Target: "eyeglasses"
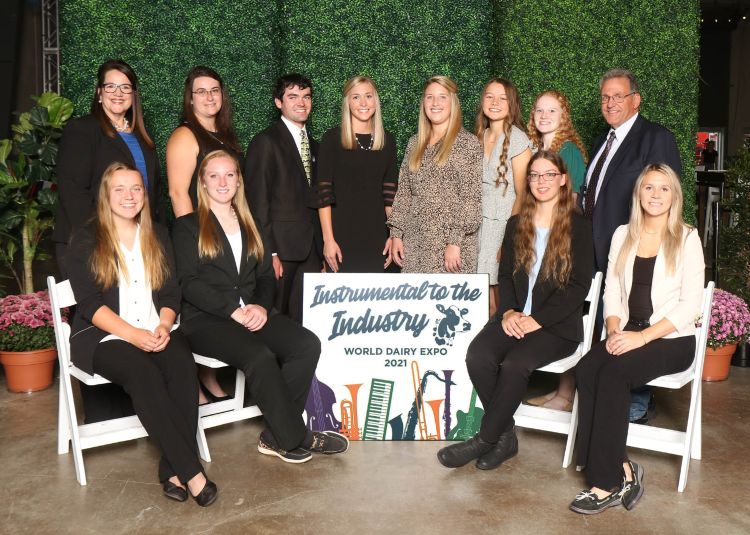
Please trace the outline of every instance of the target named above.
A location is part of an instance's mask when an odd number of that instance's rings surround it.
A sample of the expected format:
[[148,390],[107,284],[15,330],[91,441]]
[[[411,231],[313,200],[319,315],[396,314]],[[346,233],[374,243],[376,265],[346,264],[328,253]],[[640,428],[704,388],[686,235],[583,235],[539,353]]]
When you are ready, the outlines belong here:
[[601,95],[601,104],[608,104],[611,100],[618,104],[622,104],[627,97],[635,94],[635,90],[625,95],[615,95],[611,96],[605,95]]
[[557,177],[562,175],[562,173],[556,172],[551,172],[541,173],[532,172],[527,175],[527,180],[530,182],[536,182],[540,180],[546,182],[550,182],[554,181]]
[[221,87],[215,87],[208,90],[201,88],[197,90],[192,92],[194,94],[202,98],[207,98],[209,94],[215,98],[221,93]]
[[114,93],[117,91],[118,87],[123,94],[131,94],[134,90],[134,86],[131,84],[122,84],[106,83],[101,86],[105,93]]

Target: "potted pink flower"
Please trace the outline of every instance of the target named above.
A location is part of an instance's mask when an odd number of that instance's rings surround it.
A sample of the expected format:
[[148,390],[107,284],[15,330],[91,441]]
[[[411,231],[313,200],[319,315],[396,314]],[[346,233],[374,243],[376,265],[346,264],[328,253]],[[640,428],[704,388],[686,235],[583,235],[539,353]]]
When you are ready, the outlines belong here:
[[56,358],[55,339],[51,307],[47,290],[34,293],[19,295],[11,295],[0,299],[0,361],[4,365],[8,389],[13,392],[31,392],[47,388],[52,382],[54,363]]
[[720,289],[715,289],[713,298],[707,343],[706,355],[703,372],[703,379],[707,381],[718,381],[725,380],[728,376],[731,359],[736,349],[738,343],[749,340],[750,334],[750,312],[745,301],[736,295]]

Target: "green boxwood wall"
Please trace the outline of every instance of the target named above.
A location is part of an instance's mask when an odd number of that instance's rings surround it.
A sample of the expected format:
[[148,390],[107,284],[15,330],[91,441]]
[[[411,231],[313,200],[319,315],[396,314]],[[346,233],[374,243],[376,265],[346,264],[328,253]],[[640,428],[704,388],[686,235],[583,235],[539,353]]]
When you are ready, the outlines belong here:
[[497,72],[514,80],[521,92],[524,111],[527,115],[535,95],[544,89],[555,88],[564,92],[570,99],[576,126],[588,145],[607,127],[600,114],[598,81],[602,73],[613,67],[628,68],[637,75],[642,96],[641,110],[644,116],[667,127],[675,134],[682,158],[684,187],[686,191],[684,213],[689,222],[695,217],[693,146],[697,129],[699,13],[699,0],[599,0],[592,2],[572,0],[495,0],[494,29],[497,46],[494,67]]
[[[431,74],[448,74],[458,81],[467,127],[471,127],[479,92],[486,78],[498,74],[512,78],[520,88],[525,114],[536,92],[551,87],[564,91],[571,99],[576,124],[588,144],[605,126],[598,108],[598,80],[602,72],[616,65],[633,70],[640,79],[644,115],[670,128],[677,137],[683,159],[685,184],[692,190],[692,144],[697,125],[698,36],[698,0],[599,0],[590,3],[577,0],[418,0],[331,0],[324,2],[286,0],[60,0],[62,93],[75,102],[77,116],[87,112],[99,63],[110,57],[119,57],[131,63],[139,75],[147,121],[162,157],[166,140],[178,121],[182,84],[187,71],[195,64],[206,64],[220,71],[232,94],[237,128],[243,145],[278,115],[269,96],[274,78],[295,69],[310,76],[316,87],[311,127],[316,137],[339,121],[340,90],[346,79],[360,73],[372,76],[380,86],[386,125],[396,136],[402,155],[407,138],[415,132],[421,84]],[[685,214],[693,218],[693,195],[686,195]]]

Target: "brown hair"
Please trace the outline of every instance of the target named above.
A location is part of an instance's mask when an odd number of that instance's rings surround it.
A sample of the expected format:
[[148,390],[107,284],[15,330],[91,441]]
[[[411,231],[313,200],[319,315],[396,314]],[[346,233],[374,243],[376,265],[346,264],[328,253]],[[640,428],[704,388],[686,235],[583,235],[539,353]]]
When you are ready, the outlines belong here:
[[548,90],[540,93],[536,96],[529,118],[527,131],[532,142],[539,150],[543,147],[542,135],[536,127],[534,119],[534,111],[540,98],[544,96],[550,96],[554,98],[559,102],[561,110],[560,125],[558,129],[554,132],[554,136],[549,149],[554,152],[559,152],[565,142],[569,141],[575,144],[581,153],[584,163],[588,163],[587,150],[573,124],[572,120],[571,107],[568,99],[562,92],[555,90]]
[[[88,263],[97,283],[106,291],[118,282],[120,271],[127,279],[129,277],[112,215],[112,211],[109,199],[110,182],[115,174],[120,171],[136,172],[142,177],[136,168],[128,164],[120,162],[112,162],[104,172],[100,183],[97,200],[96,215],[94,220],[95,230],[95,248]],[[143,208],[136,217],[136,223],[140,225],[140,242],[146,276],[152,290],[157,290],[162,287],[169,275],[169,269],[164,251],[154,232],[149,205],[149,198],[144,187],[144,201]]]
[[509,168],[508,153],[512,128],[514,126],[525,132],[522,122],[522,117],[517,87],[510,81],[504,78],[496,77],[488,81],[485,85],[481,93],[478,109],[475,121],[475,133],[479,139],[481,145],[484,146],[484,134],[489,126],[489,120],[485,115],[482,108],[484,96],[487,90],[491,84],[497,83],[503,86],[505,90],[508,103],[508,114],[504,121],[503,126],[504,140],[497,170],[496,187],[503,183],[507,189],[508,181],[506,177]]
[[125,115],[126,118],[132,126],[133,132],[137,132],[138,136],[151,148],[155,147],[154,142],[146,131],[138,86],[137,78],[132,68],[125,62],[121,60],[106,60],[99,68],[97,74],[97,85],[93,97],[90,110],[92,115],[97,118],[102,130],[108,137],[113,138],[117,137],[117,132],[113,126],[111,121],[104,110],[101,101],[100,92],[103,87],[106,75],[109,71],[114,70],[124,74],[128,79],[133,88],[132,94],[132,105]]
[[189,123],[200,138],[199,142],[205,145],[215,140],[200,123],[195,114],[192,106],[193,98],[192,90],[195,79],[202,77],[206,77],[216,80],[221,90],[222,96],[222,104],[215,120],[216,132],[214,136],[238,153],[242,152],[233,124],[233,115],[231,101],[222,79],[216,71],[206,66],[195,66],[188,74],[184,84],[182,110],[182,121]]
[[436,83],[449,91],[451,106],[451,110],[448,122],[448,128],[437,151],[435,158],[438,167],[445,165],[450,155],[455,141],[462,126],[462,116],[457,84],[447,76],[434,76],[425,81],[423,88],[423,95],[420,105],[419,119],[416,145],[409,158],[409,168],[411,172],[415,172],[420,168],[422,158],[429,142],[432,126],[424,110],[424,95],[427,89],[431,84]]
[[[551,280],[559,289],[567,284],[572,269],[571,232],[574,207],[570,183],[566,176],[566,182],[561,188],[549,231],[548,241],[539,275],[539,280]],[[518,216],[518,224],[514,238],[515,260],[514,272],[523,269],[528,275],[536,259],[535,248],[535,233],[534,218],[537,202],[531,191],[528,180]],[[559,154],[548,150],[540,150],[531,157],[528,168],[537,160],[546,160],[553,164],[563,175],[567,175],[567,168]]]
[[237,216],[240,227],[244,230],[248,240],[247,247],[248,256],[255,256],[260,263],[263,259],[264,251],[262,240],[247,203],[244,190],[244,182],[238,161],[228,152],[221,149],[208,153],[201,163],[198,174],[199,178],[198,191],[198,219],[199,223],[198,244],[198,250],[200,258],[214,258],[221,253],[223,249],[216,224],[211,216],[211,212],[208,195],[204,184],[206,168],[209,162],[215,159],[225,157],[230,159],[235,164],[237,171],[238,186],[232,201],[232,206]]

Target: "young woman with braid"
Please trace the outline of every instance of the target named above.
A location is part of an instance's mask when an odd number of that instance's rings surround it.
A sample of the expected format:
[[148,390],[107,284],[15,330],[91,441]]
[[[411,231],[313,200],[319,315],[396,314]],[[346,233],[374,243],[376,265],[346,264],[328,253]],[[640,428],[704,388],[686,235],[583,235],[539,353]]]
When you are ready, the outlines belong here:
[[526,390],[529,377],[534,370],[571,354],[583,338],[582,307],[590,286],[593,263],[593,241],[590,222],[575,211],[564,163],[557,153],[541,150],[531,158],[518,213],[509,219],[503,240],[499,274],[500,290],[499,310],[472,341],[467,351],[466,362],[469,375],[485,410],[479,433],[470,439],[441,449],[437,458],[445,467],[460,467],[475,459],[477,468],[487,470],[495,468],[519,452],[513,417]]
[[[570,104],[566,96],[560,92],[553,89],[537,94],[528,123],[529,136],[535,148],[556,151],[566,164],[572,187],[574,203],[584,181],[587,161],[587,152],[572,122]],[[527,400],[528,404],[558,410],[571,411],[575,387],[575,375],[571,370],[561,375],[558,388],[553,392]]]
[[477,272],[490,274],[490,315],[494,314],[497,309],[498,297],[498,273],[500,249],[508,218],[519,212],[522,194],[525,189],[525,173],[531,154],[530,143],[523,126],[517,89],[513,83],[501,78],[493,78],[484,86],[475,125],[475,132],[484,151],[482,187],[482,221],[479,234],[479,252]]

